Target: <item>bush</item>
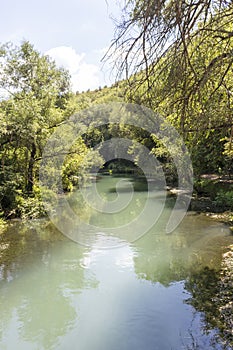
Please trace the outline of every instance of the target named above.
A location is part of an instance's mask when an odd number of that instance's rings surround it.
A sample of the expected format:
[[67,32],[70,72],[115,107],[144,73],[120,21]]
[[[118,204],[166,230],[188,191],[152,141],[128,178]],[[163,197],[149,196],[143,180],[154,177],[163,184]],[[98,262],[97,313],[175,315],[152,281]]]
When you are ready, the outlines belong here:
[[215,198],[215,202],[217,206],[221,206],[223,209],[228,210],[233,210],[233,190],[228,191],[220,190],[217,194]]
[[197,193],[198,194],[203,196],[207,196],[213,199],[216,197],[216,183],[213,181],[209,179],[206,179],[202,178],[200,179],[196,179],[194,182],[194,189]]
[[31,197],[25,198],[22,196],[18,195],[16,198],[16,203],[17,207],[16,211],[17,215],[18,216],[24,220],[33,219],[39,218],[45,216],[45,210],[42,202],[40,198],[36,196],[35,197]]

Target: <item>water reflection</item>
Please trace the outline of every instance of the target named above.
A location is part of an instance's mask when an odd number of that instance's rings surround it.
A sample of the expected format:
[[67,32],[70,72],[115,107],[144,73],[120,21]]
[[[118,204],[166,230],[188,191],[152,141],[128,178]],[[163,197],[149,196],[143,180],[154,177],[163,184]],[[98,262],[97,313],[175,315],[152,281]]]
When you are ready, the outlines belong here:
[[213,339],[213,344],[221,343],[224,349],[232,349],[233,345],[233,333],[230,324],[232,319],[230,314],[222,315],[221,308],[229,304],[231,311],[233,306],[230,307],[229,300],[232,300],[232,291],[229,289],[230,285],[227,286],[228,289],[223,292],[221,284],[221,274],[216,270],[205,267],[190,275],[185,282],[185,289],[190,293],[190,297],[185,302],[188,304],[193,306],[197,311],[202,313],[202,319],[206,331],[213,329],[219,330]]
[[[217,311],[211,300],[215,293],[223,248],[233,242],[233,238],[226,227],[207,218],[189,214],[180,227],[171,235],[165,235],[166,220],[170,213],[168,205],[160,220],[145,236],[133,243],[124,242],[124,246],[116,249],[99,249],[109,240],[112,246],[119,244],[119,238],[100,233],[92,237],[89,248],[74,243],[58,233],[54,227],[43,221],[33,222],[28,226],[15,223],[0,239],[0,349],[16,350],[46,349],[67,350],[71,349],[88,350],[135,350],[208,349],[225,349],[221,343],[213,343],[214,337],[220,325],[217,321]],[[104,220],[95,216],[89,220]]]
[[78,314],[72,303],[70,295],[79,293],[86,288],[95,288],[98,284],[93,275],[87,276],[81,265],[84,249],[62,237],[55,230],[41,229],[39,224],[29,229],[22,225],[14,233],[10,232],[2,237],[4,250],[1,256],[2,280],[0,284],[0,344],[8,349],[31,349],[35,348],[46,349],[56,349],[60,340],[68,331],[74,327]]
[[[153,226],[157,221],[163,209],[165,203],[166,191],[161,189],[153,188],[149,193],[145,189],[145,185],[143,181],[138,182],[131,179],[108,177],[104,176],[100,181],[82,189],[82,192],[76,192],[67,198],[72,210],[68,209],[64,201],[57,210],[60,210],[53,222],[69,237],[76,242],[85,245],[93,246],[96,236],[103,233],[108,237],[119,238],[115,243],[122,245],[128,242],[132,242],[139,238]],[[115,248],[114,241],[105,239],[103,248]],[[132,187],[137,187],[137,191],[132,193]]]

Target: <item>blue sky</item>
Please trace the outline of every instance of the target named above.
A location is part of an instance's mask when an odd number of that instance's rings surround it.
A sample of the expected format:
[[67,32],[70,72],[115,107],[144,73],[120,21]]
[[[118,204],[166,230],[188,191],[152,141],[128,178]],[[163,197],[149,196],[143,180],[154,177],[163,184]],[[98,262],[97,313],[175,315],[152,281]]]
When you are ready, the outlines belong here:
[[23,0],[6,0],[1,3],[0,38],[0,42],[3,43],[10,41],[16,44],[23,40],[29,40],[39,52],[48,54],[55,59],[58,65],[62,65],[69,70],[72,76],[73,90],[84,91],[82,90],[93,89],[110,83],[110,73],[106,66],[103,69],[100,61],[106,48],[110,45],[114,32],[114,25],[111,16],[118,18],[120,13],[119,2],[123,4],[123,0],[45,0],[35,1]]

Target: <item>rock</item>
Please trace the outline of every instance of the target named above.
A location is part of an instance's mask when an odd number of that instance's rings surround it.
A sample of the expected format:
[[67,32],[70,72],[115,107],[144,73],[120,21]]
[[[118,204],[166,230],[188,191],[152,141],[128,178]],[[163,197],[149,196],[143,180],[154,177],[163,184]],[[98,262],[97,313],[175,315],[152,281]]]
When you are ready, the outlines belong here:
[[199,198],[193,198],[191,199],[190,208],[191,211],[204,212],[218,212],[218,207],[217,209],[216,205],[210,198],[206,197],[203,197]]
[[226,253],[223,254],[222,267],[221,269],[220,280],[218,284],[218,292],[216,296],[213,301],[218,305],[220,315],[222,324],[223,325],[224,333],[227,337],[228,341],[233,345],[233,320],[232,316],[233,312],[233,245],[231,245]]

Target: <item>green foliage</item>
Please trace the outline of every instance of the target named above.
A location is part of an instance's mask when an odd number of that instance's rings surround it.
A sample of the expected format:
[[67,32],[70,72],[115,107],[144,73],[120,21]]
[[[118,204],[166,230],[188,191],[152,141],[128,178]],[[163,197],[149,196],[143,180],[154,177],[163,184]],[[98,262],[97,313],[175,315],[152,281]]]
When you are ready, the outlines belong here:
[[68,191],[72,191],[80,185],[81,185],[87,180],[86,175],[90,172],[93,167],[99,168],[103,163],[103,158],[99,155],[98,151],[92,150],[89,151],[82,140],[79,140],[79,144],[76,142],[74,146],[72,147],[71,152],[66,158],[63,165],[62,177],[63,185],[64,190]]
[[36,173],[36,160],[40,157],[44,145],[54,126],[64,120],[64,110],[67,104],[69,97],[69,77],[66,71],[56,68],[55,63],[35,50],[31,44],[27,42],[23,42],[20,47],[14,47],[10,44],[2,46],[1,53],[0,69],[1,73],[0,87],[8,92],[9,97],[1,102],[0,107],[0,117],[4,127],[1,131],[0,135],[1,153],[1,161],[4,165],[4,169],[2,173],[2,181],[5,183],[7,179],[7,172],[22,175],[25,183],[20,186],[23,192],[32,192],[34,180]]
[[[1,205],[0,210],[8,217],[19,216],[25,218],[34,218],[44,214],[44,209],[42,205],[40,195],[36,189],[41,156],[45,145],[54,128],[71,115],[77,108],[76,101],[70,91],[70,78],[68,72],[63,69],[57,68],[54,62],[47,56],[42,55],[28,42],[23,42],[19,47],[8,44],[0,46],[0,87],[8,93],[7,97],[0,102],[0,120],[1,124],[0,137],[0,161],[1,165],[0,172],[0,191]],[[76,148],[77,153],[83,152],[78,150],[81,143]],[[56,171],[51,167],[50,172]]]
[[201,178],[200,179],[196,179],[194,182],[194,189],[199,195],[204,196],[211,197],[213,200],[215,197],[216,193],[216,184],[213,180],[209,179]]
[[123,159],[116,159],[112,161],[111,161],[105,165],[105,170],[107,170],[109,174],[126,174],[143,175],[143,174],[142,170],[133,163],[127,160]]
[[[232,167],[232,66],[229,54],[233,48],[232,38],[229,21],[229,9],[224,8],[216,20],[206,23],[208,32],[206,36],[197,28],[192,33],[192,46],[188,41],[184,60],[182,46],[171,46],[161,58],[145,69],[145,67],[130,77],[128,81],[120,81],[112,86],[74,95],[69,91],[70,81],[69,74],[62,69],[58,69],[53,61],[37,52],[30,43],[24,42],[18,47],[8,44],[0,46],[0,87],[8,91],[8,97],[0,101],[0,121],[1,125],[0,136],[0,186],[1,210],[7,216],[19,215],[33,217],[42,212],[37,203],[39,198],[35,190],[37,184],[41,155],[48,139],[56,127],[74,113],[93,106],[115,101],[134,102],[148,106],[169,121],[182,135],[191,154],[195,175],[206,173],[232,173]],[[62,180],[64,189],[68,191],[72,190],[85,180],[85,173],[87,169],[100,166],[103,161],[96,150],[94,154],[89,154],[89,150],[103,141],[116,137],[130,138],[135,142],[127,152],[134,155],[135,164],[139,163],[140,153],[136,145],[141,144],[145,146],[162,162],[167,179],[171,185],[177,181],[177,173],[172,160],[173,156],[156,136],[131,125],[126,125],[123,120],[120,125],[110,124],[96,128],[89,125],[87,132],[75,142],[66,157],[63,166]],[[145,1],[138,1],[131,18],[140,25],[139,14],[146,16],[145,7],[154,16],[150,2],[145,5]],[[195,187],[197,191],[210,194],[213,199],[219,190],[216,184],[198,182]],[[166,17],[176,18],[177,13],[173,14],[167,2],[158,11]],[[53,177],[56,186],[57,173],[51,157],[51,165],[47,170]],[[35,206],[35,212],[30,212],[30,206]],[[205,24],[198,20],[200,28]],[[111,171],[119,171],[117,165]],[[132,10],[136,1],[131,1]],[[63,133],[70,133],[64,128]],[[58,147],[57,152],[63,151]],[[220,38],[220,34],[227,37]],[[174,149],[173,154],[178,151]]]
[[[233,45],[232,18],[233,20],[232,2],[206,1],[193,3],[181,1],[160,1],[129,0],[124,9],[124,20],[118,24],[113,48],[119,53],[118,58],[120,74],[124,68],[128,78],[128,88],[125,96],[128,101],[146,105],[162,115],[172,123],[182,135],[191,153],[195,174],[197,175],[207,172],[216,172],[220,168],[227,173],[232,172],[232,143],[233,65],[232,57]],[[220,142],[226,137],[226,143]],[[154,153],[162,152],[161,148]],[[117,56],[115,50],[113,55]]]
[[4,220],[1,216],[1,212],[0,214],[0,234],[3,232],[6,227],[7,223],[6,224],[6,220]]
[[32,197],[28,197],[26,198],[22,196],[18,195],[16,198],[16,201],[15,206],[16,204],[15,212],[16,216],[21,218],[25,220],[33,219],[45,216],[45,210],[42,202],[40,197],[36,196]]
[[233,159],[233,142],[232,138],[226,138],[222,140],[227,141],[224,144],[224,150],[223,155],[227,156],[229,158]]
[[217,194],[215,198],[215,201],[217,205],[222,207],[223,209],[228,210],[232,210],[233,212],[233,190],[226,191],[222,190],[220,190]]
[[[70,78],[68,72],[61,68],[57,68],[55,64],[49,57],[42,55],[28,42],[23,42],[19,47],[9,43],[0,47],[0,88],[7,90],[7,98],[0,100],[0,121],[1,125],[0,136],[0,161],[1,165],[0,172],[0,192],[1,204],[0,209],[7,218],[19,216],[25,219],[38,217],[45,214],[41,199],[41,195],[37,187],[39,174],[40,162],[46,142],[57,126],[62,125],[60,138],[70,139],[70,128],[65,122],[73,113],[89,107],[96,103],[101,104],[120,99],[117,86],[111,89],[106,88],[93,92],[89,91],[84,94],[76,94],[76,96],[70,92]],[[99,131],[90,127],[87,134],[75,141],[64,160],[62,174],[58,173],[55,157],[63,152],[62,146],[59,139],[48,164],[48,173],[52,182],[50,190],[56,190],[58,179],[62,176],[63,190],[70,191],[81,184],[85,179],[86,169],[90,170],[94,167],[99,167],[103,162],[97,150],[90,152],[90,148],[99,142],[100,133],[106,130]],[[43,193],[43,198],[51,194]]]

